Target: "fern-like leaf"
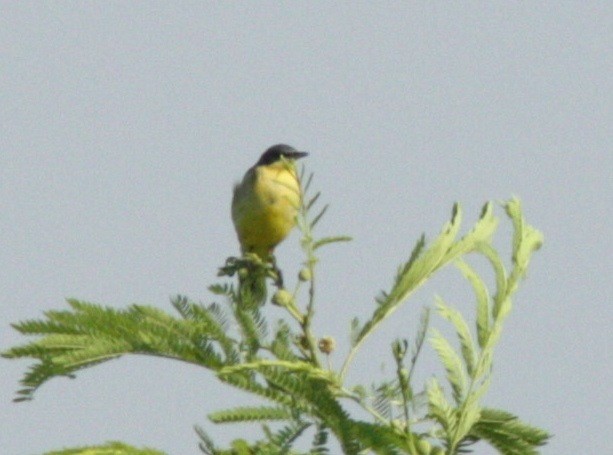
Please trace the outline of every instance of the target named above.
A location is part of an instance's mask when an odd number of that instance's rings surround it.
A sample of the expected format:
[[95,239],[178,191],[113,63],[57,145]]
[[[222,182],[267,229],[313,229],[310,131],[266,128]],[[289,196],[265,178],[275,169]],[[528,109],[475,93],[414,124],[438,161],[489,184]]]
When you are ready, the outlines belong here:
[[267,435],[269,443],[272,447],[276,447],[278,451],[274,453],[281,455],[296,452],[289,452],[292,445],[304,432],[307,429],[311,426],[310,422],[294,421],[275,432]]
[[482,411],[478,422],[475,424],[470,433],[473,437],[485,440],[497,449],[504,455],[536,455],[540,452],[536,448],[545,444],[550,436],[547,432],[522,422],[514,415],[505,411],[485,408]]
[[442,317],[453,324],[460,343],[462,355],[468,376],[472,376],[474,372],[477,355],[473,342],[471,334],[467,324],[460,312],[453,308],[445,304],[441,298],[437,298],[437,311]]
[[430,247],[424,250],[425,243],[423,237],[415,246],[408,262],[403,266],[399,270],[391,290],[387,293],[383,293],[377,300],[378,305],[370,320],[365,323],[357,339],[357,343],[361,342],[384,319],[397,309],[398,305],[407,298],[409,294],[416,290],[436,269],[443,265],[442,260],[451,247],[460,227],[461,217],[461,208],[456,204],[453,209],[452,218],[443,228],[441,233],[435,240]]
[[327,449],[326,445],[328,441],[329,434],[327,428],[323,424],[318,424],[317,429],[314,435],[310,452],[311,455],[325,455],[329,454],[329,450]]
[[476,319],[477,339],[480,347],[483,347],[489,335],[490,325],[490,299],[487,287],[483,281],[472,267],[462,260],[456,261],[456,265],[467,280],[468,280],[472,287],[476,298]]
[[457,418],[454,409],[448,401],[444,394],[443,390],[437,380],[434,378],[429,381],[427,387],[427,391],[429,412],[429,416],[439,423],[447,433],[453,432],[457,427]]
[[48,452],[44,455],[165,455],[164,452],[148,448],[139,449],[129,445],[117,441],[113,441],[100,445],[66,449]]
[[[78,370],[131,353],[145,354],[174,359],[196,364],[215,370],[227,365],[216,348],[221,344],[215,340],[221,333],[210,325],[199,321],[177,319],[156,308],[134,305],[124,309],[116,309],[70,299],[69,303],[71,310],[45,312],[46,320],[13,324],[17,330],[28,335],[43,336],[25,345],[15,347],[2,353],[6,358],[33,358],[37,363],[27,371],[21,381],[24,388],[18,391],[18,401],[31,399],[35,390],[50,378],[60,376],[73,376]],[[222,339],[230,351],[230,342],[224,335]]]
[[214,423],[234,423],[260,421],[266,421],[287,420],[292,418],[292,413],[287,409],[283,407],[270,407],[261,406],[257,407],[240,407],[226,410],[216,411],[208,415],[208,418]]
[[460,358],[451,345],[438,330],[433,329],[430,341],[437,353],[447,373],[447,379],[452,388],[454,400],[458,403],[462,401],[466,393],[467,381],[462,362]]

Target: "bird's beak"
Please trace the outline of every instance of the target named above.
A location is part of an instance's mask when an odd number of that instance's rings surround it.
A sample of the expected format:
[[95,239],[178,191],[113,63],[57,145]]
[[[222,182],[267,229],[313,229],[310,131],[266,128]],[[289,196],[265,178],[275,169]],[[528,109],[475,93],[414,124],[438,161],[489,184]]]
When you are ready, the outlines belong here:
[[298,151],[294,152],[290,153],[292,154],[288,154],[288,157],[295,160],[308,156],[308,153],[306,152],[301,151]]

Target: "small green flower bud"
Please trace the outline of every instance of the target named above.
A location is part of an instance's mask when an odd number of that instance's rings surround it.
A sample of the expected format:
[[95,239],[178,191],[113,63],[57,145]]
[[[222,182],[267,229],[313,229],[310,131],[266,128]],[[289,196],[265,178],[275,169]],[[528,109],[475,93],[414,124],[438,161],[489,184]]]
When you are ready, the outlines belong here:
[[310,269],[306,268],[302,268],[299,273],[299,280],[304,282],[309,281],[311,280],[312,276]]
[[432,449],[431,445],[428,440],[423,439],[419,439],[416,444],[416,446],[418,450],[421,455],[428,455],[430,454]]
[[238,270],[238,277],[243,280],[247,278],[249,274],[249,270],[248,269],[243,267]]
[[281,290],[276,291],[272,298],[272,304],[285,307],[292,303],[293,299],[292,294],[288,291],[284,289],[279,289]]
[[398,419],[393,419],[391,422],[392,427],[397,431],[402,432],[404,432],[406,427],[405,423],[403,422]]

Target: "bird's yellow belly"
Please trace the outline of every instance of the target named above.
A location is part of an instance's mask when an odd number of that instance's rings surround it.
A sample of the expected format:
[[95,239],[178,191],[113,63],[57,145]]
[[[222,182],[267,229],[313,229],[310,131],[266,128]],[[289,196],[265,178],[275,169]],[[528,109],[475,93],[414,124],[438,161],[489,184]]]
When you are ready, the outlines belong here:
[[299,186],[295,174],[286,168],[271,167],[258,169],[251,191],[241,191],[233,208],[233,216],[241,246],[244,252],[252,252],[264,259],[272,252],[273,248],[285,238],[294,226],[298,208],[301,202]]

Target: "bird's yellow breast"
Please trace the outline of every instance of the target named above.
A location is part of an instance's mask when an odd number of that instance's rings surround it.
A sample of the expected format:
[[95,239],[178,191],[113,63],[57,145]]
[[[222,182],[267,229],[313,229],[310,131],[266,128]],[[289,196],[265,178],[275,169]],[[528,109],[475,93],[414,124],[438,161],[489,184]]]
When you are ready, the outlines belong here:
[[278,162],[270,165],[253,167],[246,174],[242,182],[235,187],[232,205],[232,217],[243,252],[254,252],[264,260],[272,252],[273,248],[287,236],[295,224],[295,220],[301,201],[300,189],[293,164],[286,162]]

